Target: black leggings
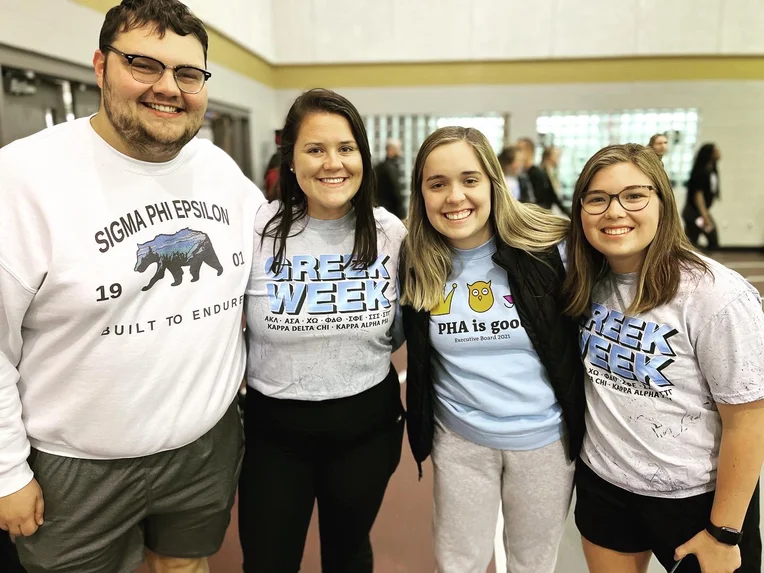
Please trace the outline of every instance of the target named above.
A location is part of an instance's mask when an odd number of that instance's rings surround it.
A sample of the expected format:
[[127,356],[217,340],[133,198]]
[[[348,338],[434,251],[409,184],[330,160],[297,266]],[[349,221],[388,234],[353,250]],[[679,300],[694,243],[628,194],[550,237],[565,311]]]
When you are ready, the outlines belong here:
[[399,382],[393,368],[381,383],[358,395],[340,399],[312,402],[269,398],[249,387],[245,410],[245,431],[246,447],[239,488],[239,533],[243,552],[245,573],[296,573],[300,567],[308,528],[315,501],[318,505],[322,570],[328,573],[373,573],[373,560],[369,533],[379,511],[389,479],[397,467],[401,454],[404,421]]
[[20,563],[17,551],[15,545],[11,540],[7,531],[0,531],[0,570],[4,573],[24,573],[24,570]]

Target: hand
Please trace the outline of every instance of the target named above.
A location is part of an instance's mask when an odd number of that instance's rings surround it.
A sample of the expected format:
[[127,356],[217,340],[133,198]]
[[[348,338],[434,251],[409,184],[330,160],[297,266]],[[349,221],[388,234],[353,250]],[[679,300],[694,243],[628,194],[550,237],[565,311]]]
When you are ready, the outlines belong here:
[[734,573],[741,565],[741,557],[739,547],[722,544],[712,537],[707,531],[703,530],[694,537],[676,549],[674,559],[678,560],[692,553],[698,558],[702,573]]
[[712,221],[709,219],[708,220],[704,220],[703,226],[703,230],[707,233],[709,233],[714,229],[714,225]]
[[33,535],[43,523],[44,504],[42,491],[37,481],[34,479],[22,489],[7,496],[0,497],[0,529],[7,530],[13,537]]

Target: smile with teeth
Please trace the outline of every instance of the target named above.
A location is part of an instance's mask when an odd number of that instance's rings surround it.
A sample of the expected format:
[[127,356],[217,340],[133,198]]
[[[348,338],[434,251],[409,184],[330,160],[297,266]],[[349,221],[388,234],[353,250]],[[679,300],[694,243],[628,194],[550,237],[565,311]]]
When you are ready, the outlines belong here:
[[337,184],[342,183],[348,178],[342,177],[336,177],[334,178],[319,178],[319,179],[322,183],[331,184]]
[[162,105],[158,104],[144,102],[144,105],[154,110],[166,113],[179,113],[181,110],[178,108],[171,106]]
[[472,213],[472,209],[468,209],[455,212],[444,213],[445,217],[450,220],[461,220],[466,218]]
[[606,228],[602,230],[605,234],[610,235],[623,235],[627,233],[632,231],[633,229],[629,227],[621,227],[617,228]]

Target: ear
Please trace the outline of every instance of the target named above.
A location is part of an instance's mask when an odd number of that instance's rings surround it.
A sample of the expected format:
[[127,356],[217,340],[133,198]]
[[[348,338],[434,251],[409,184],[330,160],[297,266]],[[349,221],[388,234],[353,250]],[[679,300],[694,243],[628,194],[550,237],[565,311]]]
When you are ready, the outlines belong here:
[[491,285],[491,281],[487,281],[489,282],[487,283],[490,288]]
[[103,89],[104,78],[105,74],[106,62],[106,55],[102,52],[100,50],[96,50],[93,57],[93,65],[96,77],[97,84],[100,89]]

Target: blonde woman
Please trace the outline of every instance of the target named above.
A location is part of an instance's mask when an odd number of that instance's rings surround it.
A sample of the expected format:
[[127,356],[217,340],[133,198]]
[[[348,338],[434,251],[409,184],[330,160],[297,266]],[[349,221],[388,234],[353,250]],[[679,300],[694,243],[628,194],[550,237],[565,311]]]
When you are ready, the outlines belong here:
[[764,457],[764,320],[759,293],[739,275],[716,262],[695,253],[684,235],[669,181],[657,154],[647,147],[630,144],[606,147],[590,158],[576,184],[568,251],[570,268],[565,285],[570,316],[582,317],[580,339],[586,374],[586,435],[576,479],[576,516],[590,573],[645,573],[652,553],[666,568],[681,573],[761,573],[758,481]]
[[503,506],[508,569],[514,573],[552,573],[571,497],[574,467],[583,435],[582,368],[577,356],[575,323],[564,315],[559,292],[565,273],[559,246],[567,231],[567,222],[534,206],[520,204],[507,191],[499,163],[483,133],[471,128],[445,127],[428,136],[418,153],[413,174],[408,238],[404,242],[402,269],[403,320],[408,342],[408,438],[419,466],[432,453],[434,468],[434,527],[436,559],[439,573],[484,573],[491,559],[498,506]]

